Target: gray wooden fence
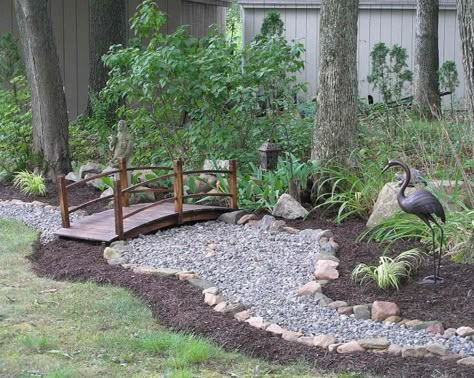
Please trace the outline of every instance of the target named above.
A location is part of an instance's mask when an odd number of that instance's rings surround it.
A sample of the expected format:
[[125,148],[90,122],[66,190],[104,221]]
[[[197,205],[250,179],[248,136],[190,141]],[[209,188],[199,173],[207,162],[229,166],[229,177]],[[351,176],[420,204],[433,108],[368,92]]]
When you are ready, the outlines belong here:
[[[89,68],[89,13],[88,0],[49,0],[49,6],[63,82],[65,88],[69,119],[72,120],[84,111],[87,105]],[[221,29],[225,27],[225,1],[185,0],[156,0],[162,11],[168,14],[168,21],[164,28],[165,32],[171,33],[180,25],[188,25],[190,33],[198,37],[204,36],[207,32],[210,25],[215,24],[219,25]],[[13,32],[18,38],[18,27],[16,21],[14,6],[14,0],[0,0],[0,35],[6,32]],[[128,0],[127,9],[127,18],[131,17],[141,0]]]

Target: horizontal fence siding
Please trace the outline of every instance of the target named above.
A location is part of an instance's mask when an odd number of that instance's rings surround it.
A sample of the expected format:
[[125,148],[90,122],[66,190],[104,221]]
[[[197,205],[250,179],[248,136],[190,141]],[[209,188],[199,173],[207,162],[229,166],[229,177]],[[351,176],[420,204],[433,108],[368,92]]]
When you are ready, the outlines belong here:
[[[61,74],[65,90],[69,119],[73,120],[86,109],[88,96],[89,60],[89,9],[87,0],[49,0],[49,9],[59,62]],[[222,32],[225,26],[225,7],[198,3],[194,3],[182,0],[156,0],[160,10],[168,14],[168,20],[162,32],[173,33],[179,25],[187,24],[192,35],[201,37],[207,34],[209,25],[218,23]],[[19,39],[18,28],[14,6],[14,0],[0,0],[0,35],[7,32],[12,32]],[[127,20],[133,15],[142,0],[127,0]],[[129,31],[128,37],[133,37],[133,33]]]
[[[371,72],[371,64],[370,53],[376,43],[383,42],[390,46],[397,44],[407,49],[409,70],[414,70],[414,60],[416,21],[416,12],[413,7],[401,5],[393,9],[367,5],[360,9],[358,27],[358,42],[357,58],[359,82],[359,96],[366,98],[370,93],[378,102],[382,97],[368,82],[367,77]],[[319,69],[319,39],[320,11],[319,7],[302,5],[297,2],[293,6],[289,0],[282,5],[264,7],[263,4],[251,5],[247,4],[242,8],[243,20],[243,44],[249,44],[259,32],[265,15],[272,10],[278,11],[285,24],[285,36],[290,41],[297,41],[303,43],[306,49],[305,58],[305,70],[299,74],[300,78],[308,83],[308,92],[306,98],[310,98],[316,95]],[[447,60],[455,60],[459,75],[460,83],[455,94],[458,99],[462,99],[465,92],[461,44],[456,15],[456,11],[452,9],[441,9],[439,16],[439,47],[440,65]],[[407,84],[404,89],[404,95],[412,95],[412,85]],[[450,100],[445,97],[445,102]]]

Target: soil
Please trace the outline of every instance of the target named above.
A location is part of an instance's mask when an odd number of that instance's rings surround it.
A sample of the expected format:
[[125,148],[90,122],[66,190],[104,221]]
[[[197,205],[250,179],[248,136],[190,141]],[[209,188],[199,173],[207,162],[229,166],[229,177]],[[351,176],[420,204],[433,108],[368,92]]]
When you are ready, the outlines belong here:
[[175,331],[187,332],[206,337],[228,351],[235,352],[281,364],[303,361],[319,369],[340,372],[350,370],[364,374],[366,372],[385,377],[429,377],[433,376],[464,377],[472,377],[472,367],[458,365],[452,361],[445,361],[435,358],[403,358],[372,353],[342,354],[329,353],[325,350],[283,340],[264,331],[258,330],[245,323],[240,323],[228,315],[217,313],[204,303],[200,290],[183,281],[172,278],[163,278],[151,275],[136,274],[119,266],[108,265],[102,256],[102,246],[88,243],[68,240],[57,240],[45,245],[36,245],[32,259],[33,269],[37,274],[58,280],[79,281],[91,281],[101,284],[111,284],[129,289],[142,299],[150,308],[161,324]]
[[[339,225],[334,224],[326,220],[315,217],[305,221],[297,221],[287,222],[292,226],[299,229],[312,228],[328,228],[333,231],[335,240],[340,246],[337,256],[340,260],[339,270],[340,278],[325,286],[324,293],[332,299],[345,301],[352,305],[370,303],[376,300],[396,302],[400,307],[403,318],[441,321],[445,327],[474,326],[474,265],[454,263],[449,257],[443,258],[440,274],[445,280],[443,284],[429,285],[422,285],[418,282],[423,278],[433,273],[433,259],[428,256],[424,259],[416,275],[401,286],[399,291],[393,290],[385,291],[379,288],[372,282],[366,285],[362,286],[352,280],[351,275],[352,271],[357,264],[362,263],[374,265],[378,264],[379,257],[383,255],[384,246],[376,243],[359,242],[355,241],[365,228],[365,221],[357,218],[352,218]],[[397,242],[391,249],[390,253],[398,253],[416,247],[416,242]]]
[[[304,360],[311,365],[323,370],[368,372],[385,377],[429,377],[436,375],[455,377],[472,377],[472,367],[460,366],[452,361],[445,361],[435,358],[416,359],[366,353],[344,355],[329,353],[325,350],[287,341],[239,322],[228,316],[214,311],[204,303],[199,289],[176,279],[137,274],[118,266],[108,265],[102,256],[103,246],[90,243],[59,239],[45,245],[36,244],[31,258],[34,270],[37,274],[59,280],[78,281],[91,281],[101,284],[111,284],[127,288],[144,300],[160,323],[176,331],[190,332],[208,338],[228,351],[237,351],[249,356],[283,364]],[[287,222],[295,228],[330,228],[335,234],[335,239],[340,245],[338,256],[341,261],[340,268],[341,278],[325,287],[325,293],[333,299],[344,300],[354,304],[367,303],[376,299],[395,301],[399,304],[405,317],[414,318],[443,320],[445,326],[471,325],[474,318],[472,284],[474,268],[444,261],[442,271],[447,283],[436,287],[425,287],[412,282],[403,286],[400,292],[384,292],[371,285],[362,288],[350,281],[350,272],[358,262],[375,262],[382,251],[382,247],[373,243],[354,242],[364,227],[364,221],[352,218],[340,226],[315,216],[309,220]],[[0,183],[0,199],[37,200],[57,205],[57,191],[52,186],[47,197],[29,197],[18,193],[15,188]],[[70,192],[69,201],[73,205],[97,198],[98,190],[84,187]],[[429,261],[420,270],[420,278],[430,273],[431,265]],[[395,247],[398,251],[410,248],[410,244],[399,244]]]
[[[47,183],[47,196],[42,196],[26,195],[22,193],[15,187],[6,183],[0,182],[0,199],[5,200],[17,199],[26,202],[38,201],[47,203],[54,206],[59,206],[59,200],[58,189],[57,185],[50,182]],[[101,191],[94,187],[83,185],[68,190],[68,198],[69,206],[76,206],[89,201],[100,197]],[[88,206],[84,209],[89,214],[104,210],[106,207],[107,202],[106,201]],[[68,185],[72,183],[68,181]]]

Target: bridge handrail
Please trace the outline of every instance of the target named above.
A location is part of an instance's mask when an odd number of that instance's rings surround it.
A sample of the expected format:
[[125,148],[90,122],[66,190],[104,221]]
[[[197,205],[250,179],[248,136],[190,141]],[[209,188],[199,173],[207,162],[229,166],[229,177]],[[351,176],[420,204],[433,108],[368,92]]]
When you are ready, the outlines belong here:
[[[119,169],[95,175],[67,186],[65,176],[59,176],[58,181],[62,224],[64,228],[70,228],[70,221],[69,214],[92,204],[114,198],[115,229],[119,239],[124,239],[124,220],[133,216],[141,212],[159,205],[166,202],[174,201],[175,207],[175,212],[178,217],[178,224],[183,223],[183,201],[190,198],[211,197],[230,197],[230,208],[238,208],[237,195],[237,162],[234,160],[229,160],[229,170],[220,169],[212,170],[199,170],[183,171],[183,161],[180,159],[175,160],[173,168],[167,167],[133,167],[127,168],[125,159],[119,159]],[[99,178],[118,173],[119,179],[114,181],[113,189],[115,194],[95,199],[73,207],[69,208],[68,201],[68,189],[93,180]],[[205,193],[184,195],[184,175],[203,174],[201,173],[216,174],[229,174],[229,193]],[[125,215],[123,213],[123,207],[129,207],[129,197],[130,193],[147,192],[170,192],[171,190],[164,188],[158,188],[136,189],[138,187],[151,182],[173,177],[174,179],[173,186],[174,196],[160,200],[151,204],[141,207]],[[145,169],[166,170],[173,170],[173,173],[163,175],[129,186],[128,183],[128,172]]]

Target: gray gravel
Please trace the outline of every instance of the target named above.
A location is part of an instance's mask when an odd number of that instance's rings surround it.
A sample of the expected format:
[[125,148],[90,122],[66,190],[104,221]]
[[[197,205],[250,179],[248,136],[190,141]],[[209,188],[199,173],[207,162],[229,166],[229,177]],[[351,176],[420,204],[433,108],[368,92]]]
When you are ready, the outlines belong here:
[[394,324],[357,320],[351,316],[340,315],[334,310],[320,306],[313,297],[296,297],[297,289],[312,279],[314,268],[313,261],[319,250],[317,243],[301,240],[295,234],[263,232],[254,227],[230,225],[218,222],[208,222],[158,232],[154,235],[146,236],[129,241],[130,247],[123,257],[130,263],[194,271],[220,288],[228,301],[241,303],[248,307],[254,316],[261,316],[266,320],[274,322],[291,330],[300,331],[308,335],[329,334],[336,336],[340,342],[371,337],[386,337],[392,342],[403,346],[428,344],[434,342],[440,342],[447,345],[453,351],[474,355],[474,343],[466,338],[456,337],[446,340],[441,337],[434,337],[424,331],[417,331]]
[[[334,310],[322,307],[311,297],[296,297],[296,290],[312,279],[313,261],[319,250],[317,243],[303,240],[292,234],[263,232],[251,227],[234,226],[216,222],[208,222],[158,232],[154,235],[146,236],[129,241],[130,247],[123,257],[129,262],[152,266],[174,268],[194,271],[221,288],[227,300],[244,304],[249,308],[254,316],[261,316],[266,320],[275,322],[292,330],[299,331],[309,335],[328,334],[336,336],[339,342],[370,337],[386,337],[393,343],[405,346],[410,345],[420,345],[436,342],[446,344],[452,352],[474,355],[474,344],[472,339],[455,336],[445,339],[439,336],[434,337],[423,331],[415,331],[399,325],[357,320],[352,317],[340,315]],[[60,213],[57,208],[49,206],[37,206],[0,201],[0,218],[13,218],[21,221],[41,232],[42,243],[55,239],[54,232],[61,227]],[[78,219],[79,215],[72,214],[72,222]]]
[[[16,203],[8,201],[0,201],[0,218],[10,218],[20,220],[40,232],[41,232],[41,242],[45,243],[50,241],[55,238],[54,232],[61,228],[61,216],[58,207],[34,205],[30,203]],[[80,216],[76,214],[71,214],[71,222],[76,221]]]

